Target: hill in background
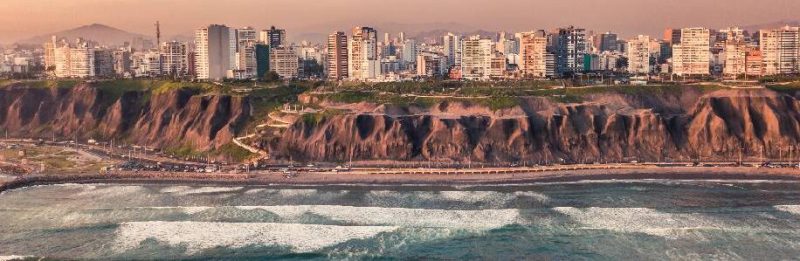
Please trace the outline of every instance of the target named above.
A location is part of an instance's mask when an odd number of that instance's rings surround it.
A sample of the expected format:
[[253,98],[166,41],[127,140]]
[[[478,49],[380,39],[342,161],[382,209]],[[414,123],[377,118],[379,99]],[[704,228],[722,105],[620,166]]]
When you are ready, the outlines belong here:
[[60,37],[66,38],[72,41],[80,37],[89,40],[95,41],[102,44],[111,45],[121,45],[125,42],[129,42],[133,39],[139,37],[146,39],[151,39],[152,37],[126,31],[105,25],[99,24],[92,24],[63,31],[51,33],[33,37],[25,40],[19,41],[20,44],[41,44],[49,40],[54,35]]

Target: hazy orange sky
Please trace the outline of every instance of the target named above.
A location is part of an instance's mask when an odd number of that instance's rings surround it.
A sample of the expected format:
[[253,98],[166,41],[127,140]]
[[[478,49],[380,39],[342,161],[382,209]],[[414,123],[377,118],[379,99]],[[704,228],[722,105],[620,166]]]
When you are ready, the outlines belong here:
[[719,28],[731,25],[751,25],[798,18],[797,12],[800,8],[800,0],[546,0],[402,0],[396,1],[374,0],[0,0],[4,6],[0,10],[0,41],[4,43],[93,23],[101,23],[136,33],[152,34],[153,22],[160,19],[164,35],[190,34],[196,27],[211,23],[223,23],[232,26],[250,25],[260,29],[274,24],[287,29],[289,34],[324,33],[334,30],[344,30],[354,25],[373,25],[389,23],[410,24],[439,23],[456,23],[478,29],[517,31],[545,28],[573,24],[599,31],[611,30],[627,36],[641,33],[655,36],[667,27],[700,26]]

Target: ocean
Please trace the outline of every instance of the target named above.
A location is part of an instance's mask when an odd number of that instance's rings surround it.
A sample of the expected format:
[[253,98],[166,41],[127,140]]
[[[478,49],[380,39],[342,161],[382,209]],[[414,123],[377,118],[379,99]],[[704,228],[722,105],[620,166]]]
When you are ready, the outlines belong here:
[[619,180],[482,186],[361,186],[352,185],[287,187],[220,187],[206,186],[71,184],[29,187],[5,192],[0,195],[0,259],[19,257],[41,257],[80,259],[197,259],[259,260],[270,259],[313,260],[413,259],[484,260],[554,259],[559,260],[684,260],[711,259],[736,260],[800,259],[800,183],[788,181]]

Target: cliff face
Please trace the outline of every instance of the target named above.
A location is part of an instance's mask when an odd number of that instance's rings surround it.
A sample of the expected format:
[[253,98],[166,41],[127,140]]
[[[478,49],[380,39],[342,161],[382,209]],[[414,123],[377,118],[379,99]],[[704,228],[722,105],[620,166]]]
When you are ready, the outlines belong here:
[[[721,91],[710,93],[688,90],[670,94],[598,94],[587,96],[586,102],[574,104],[557,103],[545,98],[521,98],[518,106],[497,111],[470,102],[444,102],[427,107],[367,104],[325,105],[350,109],[361,113],[333,114],[323,117],[303,117],[277,136],[263,140],[262,145],[275,158],[317,161],[374,160],[420,160],[492,162],[591,162],[671,159],[675,160],[708,159],[729,160],[744,157],[800,157],[800,107],[798,98],[769,91]],[[85,84],[69,89],[28,88],[22,85],[0,88],[0,128],[15,136],[48,138],[54,134],[61,139],[74,137],[108,139],[161,147],[191,145],[198,149],[211,149],[230,142],[252,118],[250,98],[221,95],[201,95],[189,90],[178,90],[156,95],[142,91],[124,92],[97,88]]]
[[343,161],[349,158],[371,160],[435,160],[505,162],[527,161],[532,162],[590,162],[674,159],[731,159],[741,152],[745,155],[758,156],[763,148],[767,156],[778,158],[778,154],[788,155],[788,148],[794,146],[800,138],[800,111],[795,98],[766,91],[722,91],[705,95],[689,93],[674,97],[648,98],[614,95],[597,96],[593,101],[580,104],[558,104],[539,99],[525,99],[520,107],[498,112],[479,112],[480,108],[462,104],[440,104],[424,113],[398,113],[418,110],[390,108],[378,113],[330,116],[319,121],[298,121],[286,131],[280,139],[270,142],[270,150],[274,156],[310,160]]
[[11,135],[29,137],[72,137],[76,134],[83,138],[123,139],[129,142],[151,146],[176,146],[190,144],[198,148],[208,149],[230,142],[231,138],[242,128],[250,116],[250,104],[247,98],[218,95],[199,95],[187,90],[178,90],[152,96],[148,93],[136,91],[124,92],[120,94],[102,90],[84,84],[70,89],[45,89],[16,86],[0,89],[0,117],[0,128],[8,130]]

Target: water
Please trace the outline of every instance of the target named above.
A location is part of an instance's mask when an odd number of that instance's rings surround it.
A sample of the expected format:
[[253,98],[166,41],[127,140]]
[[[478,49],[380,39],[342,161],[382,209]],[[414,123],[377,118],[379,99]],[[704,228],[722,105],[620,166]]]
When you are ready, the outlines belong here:
[[392,187],[329,186],[290,188],[258,187],[199,187],[152,185],[133,186],[113,185],[61,185],[32,187],[5,192],[0,197],[0,256],[43,256],[57,258],[102,259],[348,259],[570,259],[614,260],[619,259],[723,259],[727,260],[796,259],[800,254],[800,183],[757,181],[609,181],[473,187],[398,186]]

